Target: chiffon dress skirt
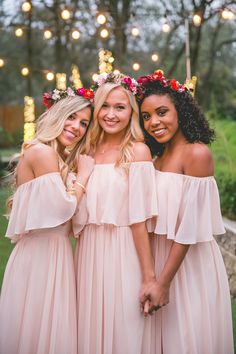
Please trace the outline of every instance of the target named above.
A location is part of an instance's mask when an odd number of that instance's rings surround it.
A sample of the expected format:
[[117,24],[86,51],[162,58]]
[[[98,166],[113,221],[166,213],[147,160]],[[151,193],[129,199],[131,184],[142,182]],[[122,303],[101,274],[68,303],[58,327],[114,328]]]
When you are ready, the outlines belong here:
[[73,255],[70,241],[68,236],[71,229],[71,219],[76,209],[76,197],[67,193],[60,174],[56,172],[43,175],[19,186],[14,196],[12,210],[6,235],[16,244],[10,256],[5,272],[0,299],[0,354],[77,354],[76,294]]
[[152,242],[157,278],[161,272],[166,262],[173,242],[191,245],[182,263],[171,284],[170,291],[170,303],[163,307],[145,321],[145,331],[143,339],[143,354],[233,354],[233,344],[231,307],[229,287],[225,268],[219,248],[213,236],[225,232],[221,216],[218,189],[214,177],[205,177],[201,178],[166,172],[156,171],[157,194],[159,214],[152,238]]
[[83,201],[85,209],[89,211],[87,215],[81,211],[73,218],[74,231],[78,235],[85,224],[85,227],[79,237],[76,248],[75,261],[77,281],[78,329],[78,354],[141,354],[141,349],[144,324],[144,318],[140,311],[139,296],[141,281],[141,272],[130,225],[142,222],[157,215],[155,188],[155,172],[151,162],[133,162],[126,171],[111,164],[96,165],[88,183],[86,197]]

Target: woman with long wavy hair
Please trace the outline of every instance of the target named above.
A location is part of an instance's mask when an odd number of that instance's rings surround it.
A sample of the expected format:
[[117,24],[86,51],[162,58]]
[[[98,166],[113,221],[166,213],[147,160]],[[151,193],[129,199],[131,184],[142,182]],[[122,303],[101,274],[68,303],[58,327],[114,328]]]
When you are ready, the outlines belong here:
[[140,354],[144,324],[144,317],[140,310],[139,299],[140,287],[144,289],[154,282],[154,266],[145,221],[157,215],[154,182],[154,172],[149,149],[143,142],[143,135],[139,125],[138,110],[134,95],[136,91],[136,82],[127,76],[110,74],[100,76],[97,84],[98,88],[95,94],[93,125],[86,138],[86,152],[95,158],[95,166],[88,183],[83,208],[87,208],[87,215],[79,212],[73,219],[75,233],[79,234],[81,227],[86,224],[77,241],[75,259],[77,286],[78,330],[78,353],[89,354],[121,354]]
[[84,187],[93,168],[93,161],[91,157],[81,156],[75,161],[79,171],[75,177],[69,171],[70,167],[66,161],[68,154],[65,148],[71,148],[71,154],[75,154],[85,135],[91,118],[91,102],[83,92],[69,88],[65,91],[55,90],[44,95],[44,101],[49,109],[38,118],[35,140],[23,144],[20,158],[15,171],[16,190],[9,203],[11,211],[6,235],[16,244],[11,254],[7,264],[2,287],[0,301],[0,354],[77,354],[76,292],[72,250],[69,235],[71,228],[71,219],[83,194]]

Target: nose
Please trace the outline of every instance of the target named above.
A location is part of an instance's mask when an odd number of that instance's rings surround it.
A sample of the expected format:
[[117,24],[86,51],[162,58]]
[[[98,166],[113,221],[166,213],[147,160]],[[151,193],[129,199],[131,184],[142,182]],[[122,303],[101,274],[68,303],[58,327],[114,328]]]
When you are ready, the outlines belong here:
[[73,130],[79,130],[80,126],[80,121],[75,119],[76,120],[72,121],[72,125],[71,126]]
[[107,115],[107,118],[111,119],[115,117],[115,113],[113,108],[111,106],[107,112],[106,117]]
[[161,121],[160,122],[160,118],[157,114],[153,114],[151,117],[151,123],[150,121],[151,125],[152,126],[154,127],[159,125]]

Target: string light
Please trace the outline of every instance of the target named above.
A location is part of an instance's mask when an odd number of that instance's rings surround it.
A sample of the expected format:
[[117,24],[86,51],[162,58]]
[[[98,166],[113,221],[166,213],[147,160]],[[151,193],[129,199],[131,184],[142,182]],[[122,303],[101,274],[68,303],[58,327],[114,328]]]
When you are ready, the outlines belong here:
[[170,32],[170,25],[166,22],[165,22],[162,27],[162,31],[166,33]]
[[134,71],[138,71],[140,68],[140,64],[138,63],[134,63],[132,66],[132,67]]
[[24,99],[24,142],[27,141],[31,140],[34,138],[35,132],[35,107],[34,100],[33,98],[29,96],[25,96]]
[[115,59],[114,60],[114,56],[113,58],[112,56],[108,58],[108,62],[111,63],[113,63]]
[[63,9],[65,10],[62,10],[61,14],[61,18],[64,20],[69,20],[71,16],[71,12],[67,9]]
[[24,76],[28,76],[29,74],[29,68],[27,67],[23,67],[21,70],[21,74]]
[[193,19],[193,24],[198,27],[199,26],[201,25],[202,21],[202,17],[198,14],[194,14]]
[[222,19],[227,20],[232,20],[234,17],[234,13],[230,10],[226,8],[221,12],[221,15]]
[[72,80],[75,88],[77,89],[83,87],[82,81],[81,81],[79,69],[77,65],[73,64],[72,64],[71,68],[72,74]]
[[5,64],[5,63],[4,59],[0,58],[0,68],[2,68]]
[[96,17],[98,24],[102,25],[106,23],[107,20],[105,15],[102,13],[98,13],[97,18]]
[[78,30],[73,30],[71,35],[73,39],[77,40],[78,39],[80,38],[80,31]]
[[116,69],[112,72],[116,75],[119,75],[120,74],[120,70]]
[[140,33],[139,28],[135,27],[133,27],[131,31],[131,34],[135,37],[139,36]]
[[19,27],[17,29],[16,27],[15,34],[17,37],[21,37],[23,34],[23,29]]
[[159,58],[158,54],[154,53],[154,55],[153,53],[151,57],[152,61],[157,62]]
[[95,81],[97,81],[98,77],[98,74],[96,73],[95,72],[92,76],[92,80]]
[[52,38],[52,34],[51,30],[48,29],[44,31],[44,37],[45,39],[49,39]]
[[21,6],[23,12],[29,12],[31,10],[32,6],[30,2],[28,1],[24,1]]
[[112,63],[109,61],[111,57],[112,58],[115,59],[112,56],[112,52],[107,50],[101,49],[99,52],[99,73],[111,73],[113,69],[112,67]]
[[53,72],[47,72],[46,75],[46,79],[49,81],[53,81],[55,76]]
[[57,89],[62,90],[66,90],[66,74],[64,73],[57,73],[56,76],[56,85]]
[[104,28],[100,30],[100,34],[101,38],[106,39],[109,35],[109,31],[105,28]]

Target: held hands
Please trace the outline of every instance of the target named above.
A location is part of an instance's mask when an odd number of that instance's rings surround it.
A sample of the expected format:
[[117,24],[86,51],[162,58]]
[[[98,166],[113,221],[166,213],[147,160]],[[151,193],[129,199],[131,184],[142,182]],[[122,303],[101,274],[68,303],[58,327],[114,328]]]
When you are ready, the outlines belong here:
[[145,316],[149,315],[148,314],[152,315],[152,314],[163,306],[167,305],[169,302],[169,290],[170,284],[165,284],[160,281],[160,279],[156,279],[158,280],[153,280],[142,284],[140,295],[140,299],[141,309]]

